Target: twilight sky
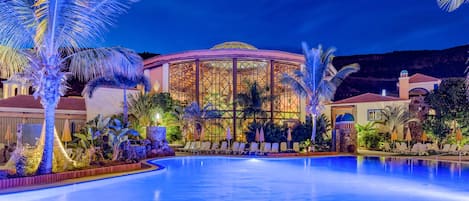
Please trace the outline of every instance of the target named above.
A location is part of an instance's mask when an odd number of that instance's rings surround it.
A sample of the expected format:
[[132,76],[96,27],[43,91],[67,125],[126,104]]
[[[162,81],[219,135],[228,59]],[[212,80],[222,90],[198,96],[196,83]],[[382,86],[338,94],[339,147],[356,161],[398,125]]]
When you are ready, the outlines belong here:
[[448,13],[439,9],[435,0],[248,0],[142,0],[130,9],[128,13],[118,18],[118,21],[106,37],[105,45],[112,46],[117,45],[127,47],[140,52],[144,51],[164,54],[195,49],[207,49],[216,44],[226,41],[241,41],[249,43],[261,49],[274,49],[298,52],[301,41],[307,41],[312,47],[322,43],[324,47],[335,46],[338,50],[336,54],[345,55],[388,52],[399,50],[441,49],[469,43],[469,4],[464,5],[457,11]]

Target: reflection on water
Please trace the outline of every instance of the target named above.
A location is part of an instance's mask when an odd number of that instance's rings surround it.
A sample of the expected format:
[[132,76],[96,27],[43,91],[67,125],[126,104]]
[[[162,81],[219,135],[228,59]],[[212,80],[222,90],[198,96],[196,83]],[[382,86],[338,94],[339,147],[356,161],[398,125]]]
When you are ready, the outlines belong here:
[[398,159],[378,157],[348,157],[334,157],[279,159],[244,158],[208,157],[184,157],[158,160],[154,162],[167,168],[163,171],[117,178],[51,189],[14,194],[0,196],[0,200],[22,200],[49,201],[110,200],[114,201],[135,200],[141,201],[188,200],[339,200],[347,201],[352,200],[393,200],[467,200],[469,196],[469,187],[465,184],[469,179],[469,168],[465,165],[406,159]]

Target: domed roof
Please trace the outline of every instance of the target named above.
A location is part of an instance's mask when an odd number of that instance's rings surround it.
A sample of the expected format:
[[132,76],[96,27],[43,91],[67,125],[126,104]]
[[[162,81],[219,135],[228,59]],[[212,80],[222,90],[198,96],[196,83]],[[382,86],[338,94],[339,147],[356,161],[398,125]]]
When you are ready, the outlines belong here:
[[348,122],[353,121],[354,121],[354,119],[353,115],[349,113],[346,113],[342,115],[341,121],[350,121]]
[[335,120],[335,122],[340,122],[342,118],[342,115],[338,115]]
[[249,44],[237,41],[229,41],[231,42],[227,42],[221,43],[216,45],[211,48],[212,50],[221,49],[242,49],[257,50],[257,48]]

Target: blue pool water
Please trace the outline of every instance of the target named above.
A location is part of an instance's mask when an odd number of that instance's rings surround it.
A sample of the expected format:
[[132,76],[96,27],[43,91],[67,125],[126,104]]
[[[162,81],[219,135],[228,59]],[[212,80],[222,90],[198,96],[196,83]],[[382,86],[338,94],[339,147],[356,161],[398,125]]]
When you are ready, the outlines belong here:
[[371,157],[360,157],[347,156],[343,157],[335,157],[276,159],[214,157],[179,157],[151,161],[166,168],[162,170],[54,188],[10,194],[0,195],[0,201],[108,201],[158,201],[189,200],[193,201],[212,200],[337,200],[345,201],[358,200],[400,201],[405,200],[445,201],[458,200],[469,200],[469,166],[452,163],[439,163],[428,161]]

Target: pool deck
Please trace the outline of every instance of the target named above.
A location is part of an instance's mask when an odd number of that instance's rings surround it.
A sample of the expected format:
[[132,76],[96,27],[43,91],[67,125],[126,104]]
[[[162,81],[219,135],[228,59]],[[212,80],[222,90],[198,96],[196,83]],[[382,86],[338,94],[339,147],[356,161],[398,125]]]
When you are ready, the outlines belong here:
[[[159,168],[154,165],[147,162],[151,160],[165,158],[169,157],[161,157],[159,158],[155,158],[147,159],[144,163],[152,167],[149,168],[126,172],[115,173],[99,175],[66,180],[58,182],[48,184],[28,186],[18,187],[6,189],[0,189],[0,194],[6,194],[25,191],[35,190],[47,188],[64,186],[69,185],[98,180],[129,175],[147,172],[156,170]],[[469,156],[462,156],[460,161],[459,156],[444,156],[440,155],[426,156],[403,156],[393,153],[377,151],[363,150],[359,150],[357,154],[359,156],[379,156],[401,158],[407,158],[427,160],[432,160],[448,162],[459,162],[469,164]],[[327,154],[301,155],[291,156],[293,155],[283,156],[257,156],[255,157],[275,158],[292,157],[296,158],[313,157],[336,156],[353,155],[351,154],[344,154],[340,153],[332,154],[331,155],[332,151]],[[182,152],[176,152],[176,157],[181,156],[214,156],[212,155],[195,155],[190,153]],[[241,155],[218,155],[216,156],[239,157],[251,157],[253,156]]]

